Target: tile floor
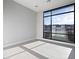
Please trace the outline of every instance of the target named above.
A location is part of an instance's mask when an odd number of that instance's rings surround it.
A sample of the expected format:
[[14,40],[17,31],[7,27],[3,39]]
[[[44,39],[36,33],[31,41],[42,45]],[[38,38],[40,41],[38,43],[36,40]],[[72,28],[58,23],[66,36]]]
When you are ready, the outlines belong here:
[[[36,42],[32,42],[28,44],[23,44],[19,46],[13,47],[14,48],[5,49],[3,54],[4,58],[5,59],[68,59],[69,56],[71,52],[72,48],[70,48],[58,45],[45,42],[41,41],[34,41]],[[33,53],[32,54],[32,52],[33,52]]]

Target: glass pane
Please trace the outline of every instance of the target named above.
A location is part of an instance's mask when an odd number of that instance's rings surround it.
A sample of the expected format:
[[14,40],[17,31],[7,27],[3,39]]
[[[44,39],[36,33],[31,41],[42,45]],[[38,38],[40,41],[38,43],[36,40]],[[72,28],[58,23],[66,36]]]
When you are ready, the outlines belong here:
[[51,32],[51,26],[49,25],[44,25],[44,32]]
[[44,20],[44,25],[51,25],[51,17],[45,17]]
[[52,16],[52,37],[53,39],[65,41],[70,42],[75,42],[74,35],[74,12],[70,13],[68,13],[54,16]]
[[67,35],[56,34],[52,34],[52,38],[57,40],[68,41],[67,39],[68,39]]
[[61,34],[66,34],[66,30],[64,25],[53,25],[52,28],[52,33]]
[[52,11],[52,15],[62,13],[72,11],[74,11],[74,5],[71,6],[59,9]]
[[47,16],[51,15],[51,12],[46,12],[45,11],[44,16]]
[[47,39],[51,39],[52,38],[52,34],[48,32],[44,32],[44,36],[43,37]]
[[52,16],[52,25],[67,25],[65,24],[69,25],[74,24],[74,12],[70,13],[62,14],[60,15]]
[[[47,17],[44,17],[44,27],[43,27],[44,32],[43,33],[44,33],[44,36],[43,37],[47,39],[55,39],[56,40],[66,41],[66,42],[75,42],[75,38],[74,38],[74,5],[71,5],[72,6],[65,7],[60,9],[57,9],[57,10],[53,10],[49,12],[49,11],[48,12],[44,12],[44,16],[47,16]],[[70,12],[70,13],[65,13],[65,12]],[[65,14],[60,14],[60,13],[65,13]],[[60,15],[55,15],[55,14],[60,14]],[[72,12],[70,12],[71,10]],[[52,15],[51,15],[52,12]],[[53,23],[51,24],[51,23]],[[54,16],[53,15],[54,15]],[[52,21],[52,22],[51,22]]]

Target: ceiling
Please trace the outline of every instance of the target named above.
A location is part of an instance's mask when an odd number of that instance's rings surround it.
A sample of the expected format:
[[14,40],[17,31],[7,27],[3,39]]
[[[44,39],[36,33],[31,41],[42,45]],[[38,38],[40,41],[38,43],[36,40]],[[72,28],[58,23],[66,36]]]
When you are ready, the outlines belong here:
[[13,0],[16,2],[28,8],[32,9],[32,10],[37,12],[44,11],[55,8],[66,5],[70,4],[75,2],[75,0]]

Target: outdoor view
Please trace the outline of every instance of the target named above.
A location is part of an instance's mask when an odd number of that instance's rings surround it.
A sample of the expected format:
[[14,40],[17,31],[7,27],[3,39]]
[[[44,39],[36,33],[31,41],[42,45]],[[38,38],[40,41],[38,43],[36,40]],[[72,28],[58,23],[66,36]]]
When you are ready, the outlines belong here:
[[[49,39],[58,40],[68,42],[75,43],[74,32],[74,5],[70,5],[72,6],[65,7],[61,9],[56,10],[52,11],[54,10],[46,12],[44,14],[44,28],[43,31],[44,29],[43,36],[44,38]],[[55,11],[55,12],[54,13],[54,11]]]

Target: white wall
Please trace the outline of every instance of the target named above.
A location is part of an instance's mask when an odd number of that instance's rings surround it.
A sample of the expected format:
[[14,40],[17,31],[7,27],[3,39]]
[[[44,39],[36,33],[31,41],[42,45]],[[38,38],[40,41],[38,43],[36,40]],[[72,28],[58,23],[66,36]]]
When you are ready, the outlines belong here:
[[37,39],[42,39],[43,37],[43,12],[39,12],[37,15]]
[[36,37],[36,15],[37,13],[29,9],[24,7],[19,4],[18,4],[15,2],[11,0],[3,0],[3,36],[4,46],[7,45],[9,45],[13,43],[13,44],[17,42],[28,41],[29,40],[37,38]]

